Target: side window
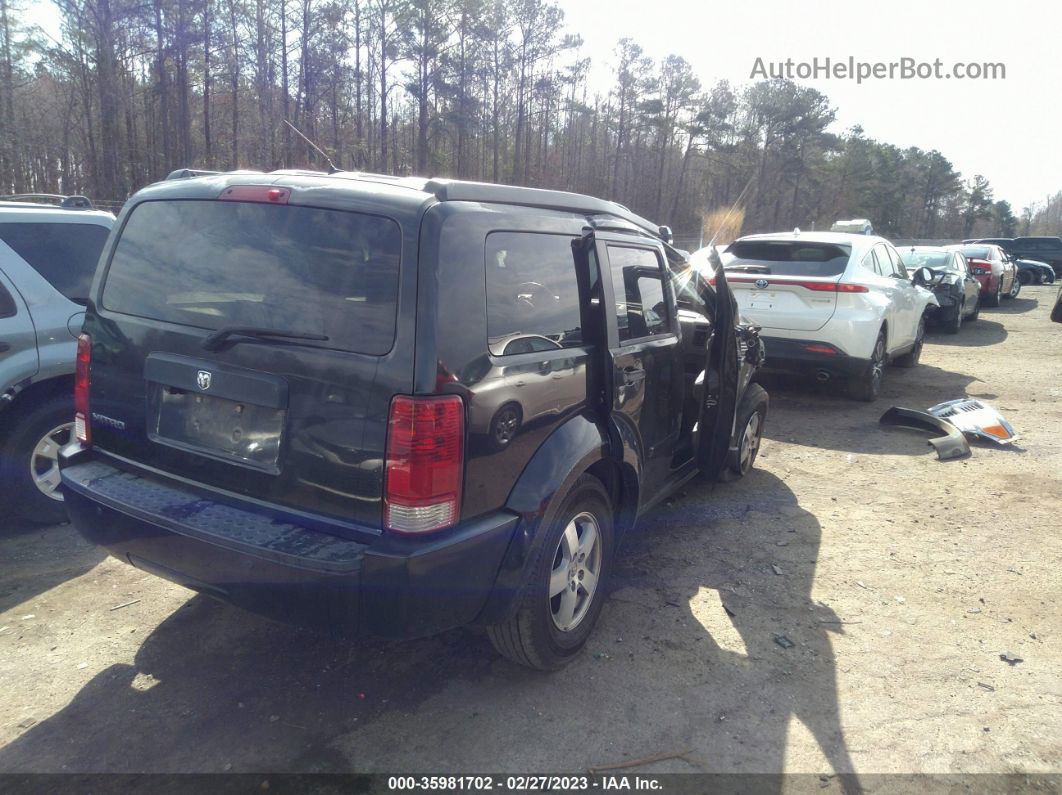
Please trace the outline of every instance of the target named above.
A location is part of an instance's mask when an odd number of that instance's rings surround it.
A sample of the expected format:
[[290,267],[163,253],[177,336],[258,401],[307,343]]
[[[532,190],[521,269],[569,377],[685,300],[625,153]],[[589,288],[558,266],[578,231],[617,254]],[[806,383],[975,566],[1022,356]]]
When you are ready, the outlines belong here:
[[710,319],[712,315],[712,311],[707,302],[705,295],[707,291],[703,277],[688,261],[665,249],[667,255],[668,271],[676,302],[677,308],[691,311]]
[[891,270],[893,274],[900,276],[906,280],[909,278],[907,271],[898,253],[895,249],[888,245],[883,244],[882,247],[885,251],[891,263]]
[[863,266],[869,270],[879,275],[883,275],[883,271],[881,266],[879,263],[877,255],[874,249],[873,249],[865,255],[863,261]]
[[495,356],[581,346],[583,342],[578,285],[570,236],[528,232],[495,232],[487,235],[485,249],[488,348]]
[[70,223],[25,223],[0,223],[0,238],[67,299],[85,304],[98,260],[109,232],[107,228],[94,224]]
[[655,251],[648,249],[611,245],[607,248],[616,306],[616,314],[620,342],[669,333],[672,329],[663,278],[664,274]]
[[2,283],[0,283],[0,319],[12,317],[17,313],[16,305],[12,296]]

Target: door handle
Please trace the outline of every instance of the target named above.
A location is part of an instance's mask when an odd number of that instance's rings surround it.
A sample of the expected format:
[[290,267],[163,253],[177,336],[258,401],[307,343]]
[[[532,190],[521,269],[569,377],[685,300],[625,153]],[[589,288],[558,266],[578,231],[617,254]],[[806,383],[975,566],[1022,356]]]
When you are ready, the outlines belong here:
[[632,385],[644,380],[646,376],[646,372],[643,368],[631,366],[623,368],[623,381],[625,385]]

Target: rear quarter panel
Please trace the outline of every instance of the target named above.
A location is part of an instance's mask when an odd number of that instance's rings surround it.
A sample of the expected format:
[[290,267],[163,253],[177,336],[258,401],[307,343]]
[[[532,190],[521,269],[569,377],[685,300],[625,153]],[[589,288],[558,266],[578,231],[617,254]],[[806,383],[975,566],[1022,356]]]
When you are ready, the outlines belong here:
[[[434,206],[425,214],[421,237],[415,393],[453,393],[462,395],[468,407],[467,453],[462,516],[465,520],[503,507],[529,462],[552,434],[567,420],[586,411],[587,380],[590,370],[590,347],[583,346],[536,353],[501,356],[491,355],[487,342],[485,247],[487,234],[500,231],[554,234],[577,239],[586,220],[566,213],[522,207],[446,201]],[[512,441],[502,447],[493,443],[489,435],[491,419],[499,407],[516,400],[525,419]]]

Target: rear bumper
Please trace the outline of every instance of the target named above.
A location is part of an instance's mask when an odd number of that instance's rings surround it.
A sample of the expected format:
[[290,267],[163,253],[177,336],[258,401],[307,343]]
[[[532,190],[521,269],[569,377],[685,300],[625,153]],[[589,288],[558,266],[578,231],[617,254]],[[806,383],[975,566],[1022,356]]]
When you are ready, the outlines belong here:
[[300,524],[245,504],[231,504],[205,498],[179,482],[124,470],[83,454],[63,461],[62,487],[71,520],[80,533],[121,560],[156,575],[271,618],[343,632],[365,631],[389,637],[406,638],[428,635],[473,622],[487,600],[518,519],[505,511],[463,524],[434,539],[374,537],[364,543],[333,535],[308,522]]
[[[766,360],[763,369],[802,375],[816,375],[825,374],[829,377],[846,377],[859,375],[866,371],[870,360],[847,355],[829,343],[810,340],[795,340],[761,335],[766,350]],[[833,353],[819,352],[808,350],[808,346],[833,350]]]

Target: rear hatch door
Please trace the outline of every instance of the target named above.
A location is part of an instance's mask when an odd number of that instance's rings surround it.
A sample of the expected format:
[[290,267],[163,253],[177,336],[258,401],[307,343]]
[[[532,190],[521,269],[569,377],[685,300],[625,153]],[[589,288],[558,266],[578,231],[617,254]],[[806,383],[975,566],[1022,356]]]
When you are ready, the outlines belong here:
[[823,327],[835,313],[837,302],[837,285],[846,268],[851,251],[847,246],[807,240],[738,240],[728,247],[724,259],[727,280],[736,298],[741,316],[763,328],[791,331],[814,331]]
[[255,185],[231,185],[208,180],[206,188],[183,187],[151,193],[126,213],[85,325],[93,341],[90,404],[94,447],[189,481],[298,511],[379,528],[386,424],[391,396],[412,386],[412,327],[398,322],[401,303],[415,301],[415,267],[402,268],[402,262],[416,263],[416,212],[375,196],[344,198],[331,186],[259,180]]

